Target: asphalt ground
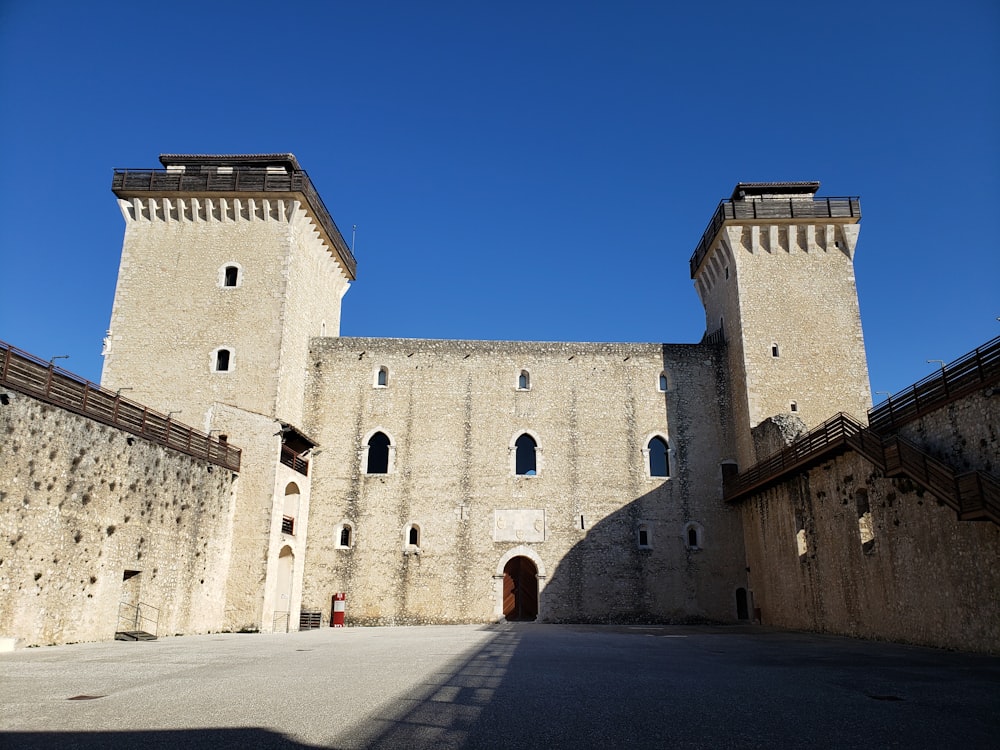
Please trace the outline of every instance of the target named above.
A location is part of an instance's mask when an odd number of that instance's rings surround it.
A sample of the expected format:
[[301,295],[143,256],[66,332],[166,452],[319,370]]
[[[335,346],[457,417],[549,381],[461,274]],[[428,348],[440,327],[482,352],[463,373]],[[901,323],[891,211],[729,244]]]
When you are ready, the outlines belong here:
[[289,634],[224,634],[38,648],[0,654],[0,748],[34,749],[285,748],[710,748],[1000,748],[1000,658],[757,628],[631,627],[503,624],[497,625],[326,629]]

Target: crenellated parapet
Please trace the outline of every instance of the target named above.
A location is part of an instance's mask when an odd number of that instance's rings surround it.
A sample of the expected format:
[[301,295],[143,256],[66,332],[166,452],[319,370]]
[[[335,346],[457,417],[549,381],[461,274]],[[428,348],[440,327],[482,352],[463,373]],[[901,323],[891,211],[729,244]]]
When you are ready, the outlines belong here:
[[295,221],[300,210],[309,216],[314,231],[349,282],[356,278],[356,260],[310,179],[292,154],[266,154],[262,155],[161,155],[160,160],[165,169],[115,169],[111,190],[118,196],[125,220],[201,221],[276,220]]
[[837,410],[862,417],[871,404],[853,265],[860,227],[861,209],[858,197],[816,197],[819,182],[739,183],[729,198],[719,203],[690,260],[690,272],[706,314],[706,333],[727,343],[737,440],[737,460],[742,466],[757,459],[750,431],[762,421],[783,414],[793,414],[812,428]]
[[323,247],[346,280],[354,278],[341,262],[341,257],[326,243],[322,229],[302,201],[293,199],[277,199],[254,197],[136,197],[130,199],[118,198],[118,204],[126,223],[147,222],[206,224],[214,223],[227,224],[242,222],[271,222],[285,224],[298,232],[305,242]]
[[861,218],[860,200],[856,197],[832,197],[816,198],[815,194],[819,187],[819,182],[792,182],[788,183],[738,183],[730,199],[721,201],[708,224],[690,260],[691,277],[695,278],[704,260],[714,248],[716,239],[721,229],[727,225],[774,226],[794,224],[833,225],[856,224]]
[[719,280],[725,277],[726,267],[735,268],[736,256],[740,253],[754,254],[843,253],[848,259],[853,260],[861,225],[854,223],[801,223],[803,219],[787,219],[780,223],[772,219],[765,223],[731,223],[721,227],[708,251],[703,257],[694,277],[696,289],[703,302]]

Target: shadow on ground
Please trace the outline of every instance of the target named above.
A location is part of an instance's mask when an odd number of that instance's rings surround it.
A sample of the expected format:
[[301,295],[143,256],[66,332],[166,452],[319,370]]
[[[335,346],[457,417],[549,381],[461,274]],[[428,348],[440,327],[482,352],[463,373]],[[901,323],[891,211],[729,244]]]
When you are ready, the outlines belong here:
[[[596,748],[641,746],[660,748],[810,748],[866,746],[884,748],[993,748],[1000,733],[1000,659],[834,637],[741,628],[665,626],[568,626],[523,623],[489,626],[494,635],[479,647],[457,655],[410,690],[375,707],[352,727],[328,726],[322,744],[303,744],[277,732],[259,728],[81,733],[19,732],[0,734],[0,747],[101,750],[178,748],[377,749],[438,750],[442,748]],[[336,713],[332,694],[329,716]]]
[[259,748],[271,750],[314,750],[315,746],[298,743],[278,733],[258,728],[215,728],[209,729],[146,731],[92,732],[0,732],[0,747],[22,750],[47,750],[57,748],[64,750],[129,750],[139,748],[146,750],[249,750]]

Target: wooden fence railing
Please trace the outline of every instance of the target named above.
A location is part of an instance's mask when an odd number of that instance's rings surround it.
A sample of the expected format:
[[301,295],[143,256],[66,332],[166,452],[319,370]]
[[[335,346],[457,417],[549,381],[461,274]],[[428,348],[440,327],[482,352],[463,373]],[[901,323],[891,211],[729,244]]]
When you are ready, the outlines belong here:
[[241,449],[218,440],[142,405],[122,397],[119,393],[105,389],[53,364],[0,341],[0,384],[22,393],[100,422],[114,426],[153,442],[224,467],[233,471],[240,471]]
[[356,260],[307,173],[303,170],[285,174],[273,174],[259,168],[246,168],[234,167],[231,172],[220,173],[216,170],[201,172],[180,172],[161,169],[114,169],[112,191],[121,198],[137,192],[169,193],[173,192],[196,193],[299,193],[305,196],[353,279],[356,275]]
[[990,520],[1000,525],[1000,483],[989,474],[979,471],[957,474],[948,464],[933,457],[911,442],[897,435],[884,438],[842,412],[804,435],[782,450],[747,469],[724,486],[725,502],[735,503],[804,469],[848,449],[856,451],[885,472],[887,476],[905,476],[954,509],[961,520]]
[[977,389],[1000,381],[1000,337],[996,337],[982,346],[947,365],[943,368],[872,408],[868,413],[869,424],[871,428],[883,433],[893,430],[948,403],[964,396]]
[[288,466],[297,472],[308,477],[309,465],[309,460],[303,456],[303,454],[295,451],[284,443],[281,447],[280,458],[280,463]]
[[694,277],[717,234],[726,221],[748,221],[786,219],[861,218],[860,199],[857,197],[829,197],[808,199],[796,198],[785,199],[777,198],[762,198],[750,200],[736,201],[729,199],[721,201],[700,240],[690,260],[690,274]]

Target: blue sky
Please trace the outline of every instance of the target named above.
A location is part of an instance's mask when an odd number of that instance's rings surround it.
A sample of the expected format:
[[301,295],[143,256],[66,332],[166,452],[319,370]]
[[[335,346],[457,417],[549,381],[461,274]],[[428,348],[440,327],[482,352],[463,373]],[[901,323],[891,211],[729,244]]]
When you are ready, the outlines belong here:
[[696,342],[704,331],[704,318],[686,264],[716,205],[739,181],[820,180],[822,196],[860,195],[864,212],[856,268],[873,391],[896,391],[934,370],[928,359],[951,360],[1000,334],[1000,264],[994,232],[1000,212],[1000,6],[993,0],[807,3],[527,2],[186,2],[124,4],[0,0],[0,121],[4,166],[0,174],[0,338],[44,358],[69,353],[67,368],[98,381],[101,340],[108,325],[124,224],[109,188],[114,167],[158,167],[159,153],[294,152],[348,239],[356,223],[359,278],[344,300],[343,335],[542,340]]

